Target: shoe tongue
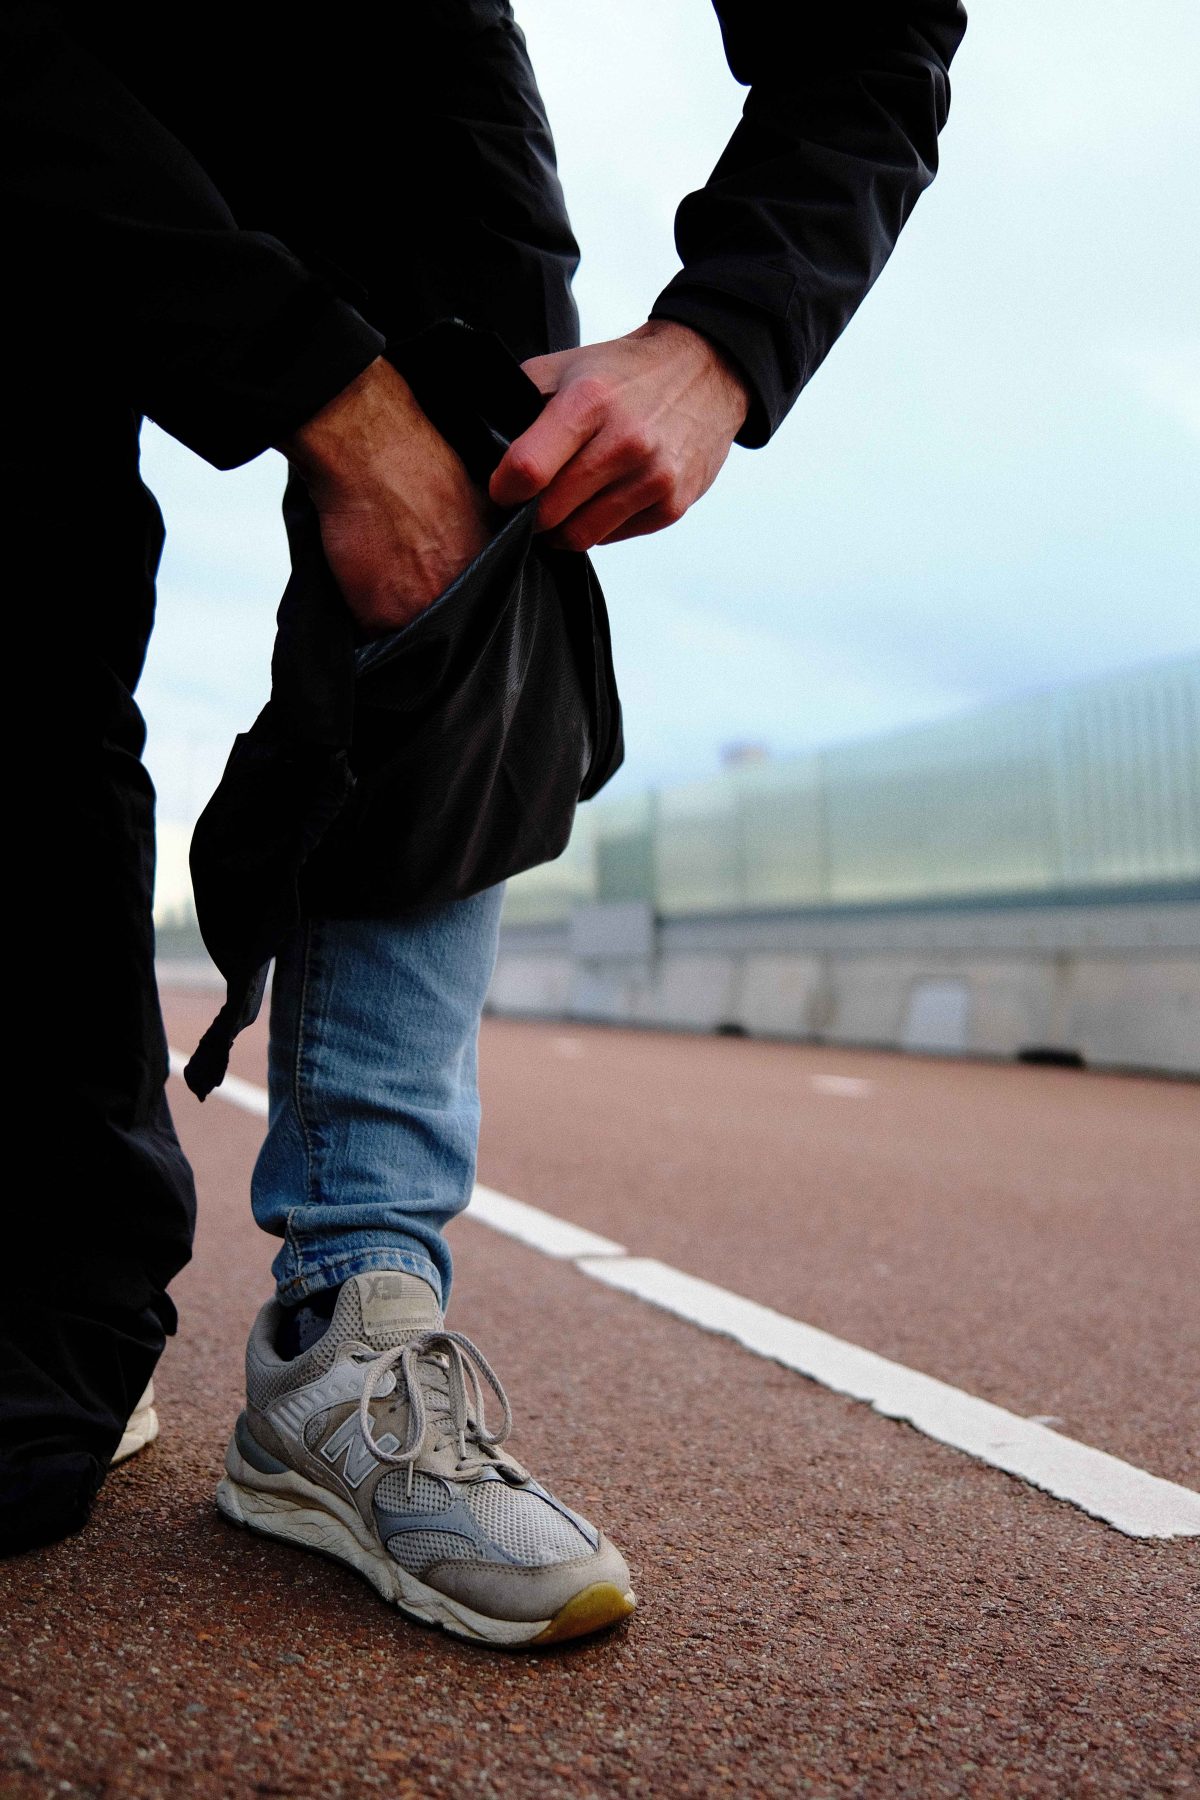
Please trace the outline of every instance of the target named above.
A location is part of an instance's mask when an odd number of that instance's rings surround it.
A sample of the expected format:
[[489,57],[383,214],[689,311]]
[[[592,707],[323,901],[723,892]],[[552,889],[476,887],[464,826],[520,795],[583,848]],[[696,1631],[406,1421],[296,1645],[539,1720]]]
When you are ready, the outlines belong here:
[[335,1323],[344,1323],[353,1334],[377,1351],[393,1348],[417,1332],[440,1328],[445,1322],[434,1291],[422,1278],[402,1272],[389,1271],[355,1276],[344,1282],[334,1315]]

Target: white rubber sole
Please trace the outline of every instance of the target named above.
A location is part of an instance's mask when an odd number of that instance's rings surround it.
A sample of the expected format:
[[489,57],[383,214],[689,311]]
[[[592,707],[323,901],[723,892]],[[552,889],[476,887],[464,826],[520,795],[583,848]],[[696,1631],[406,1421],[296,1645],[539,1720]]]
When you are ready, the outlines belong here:
[[596,1583],[573,1598],[551,1618],[534,1621],[506,1621],[483,1615],[435,1590],[399,1566],[379,1543],[372,1541],[357,1509],[292,1469],[278,1475],[261,1473],[247,1464],[233,1440],[226,1454],[226,1473],[215,1490],[218,1509],[228,1521],[272,1538],[335,1558],[363,1575],[383,1598],[414,1617],[469,1640],[498,1647],[512,1647],[565,1641],[608,1626],[635,1610],[633,1592],[623,1594],[611,1583]]
[[111,1459],[110,1466],[114,1466],[130,1457],[156,1439],[159,1434],[160,1426],[158,1416],[154,1406],[154,1389],[152,1379],[128,1421],[123,1435]]

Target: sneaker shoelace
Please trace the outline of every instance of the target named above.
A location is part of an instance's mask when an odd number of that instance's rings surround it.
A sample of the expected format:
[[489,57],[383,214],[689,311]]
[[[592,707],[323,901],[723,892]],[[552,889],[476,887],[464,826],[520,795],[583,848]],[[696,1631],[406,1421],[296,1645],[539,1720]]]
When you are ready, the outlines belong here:
[[[460,1469],[487,1461],[482,1454],[470,1455],[471,1445],[479,1451],[501,1445],[511,1433],[513,1422],[510,1404],[501,1382],[482,1353],[466,1335],[442,1328],[416,1334],[404,1344],[370,1357],[359,1403],[359,1422],[366,1447],[382,1462],[407,1468],[406,1492],[411,1496],[416,1465],[431,1418],[440,1429],[432,1448],[436,1450],[456,1441]],[[369,1408],[389,1374],[395,1372],[397,1396],[408,1403],[406,1441],[394,1453],[382,1449],[372,1433]],[[481,1375],[500,1403],[504,1420],[497,1432],[488,1431]]]

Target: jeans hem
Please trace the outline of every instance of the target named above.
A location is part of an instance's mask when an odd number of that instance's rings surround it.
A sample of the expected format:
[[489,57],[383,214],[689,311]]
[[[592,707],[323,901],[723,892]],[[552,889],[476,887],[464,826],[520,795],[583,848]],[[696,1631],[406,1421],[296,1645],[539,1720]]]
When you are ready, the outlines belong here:
[[413,1274],[426,1281],[438,1297],[439,1306],[443,1304],[441,1279],[435,1264],[420,1255],[402,1250],[380,1248],[375,1250],[360,1250],[324,1258],[309,1272],[277,1280],[277,1296],[282,1304],[294,1306],[322,1291],[339,1285],[358,1274],[392,1271]]

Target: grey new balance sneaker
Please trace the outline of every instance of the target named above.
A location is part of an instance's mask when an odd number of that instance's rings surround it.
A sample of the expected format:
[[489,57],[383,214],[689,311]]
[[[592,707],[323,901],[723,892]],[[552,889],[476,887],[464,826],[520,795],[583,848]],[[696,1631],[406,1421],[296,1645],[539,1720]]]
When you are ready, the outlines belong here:
[[[538,1484],[521,1464],[499,1449],[511,1430],[511,1411],[501,1383],[469,1339],[446,1328],[432,1289],[416,1276],[387,1273],[356,1276],[344,1283],[327,1330],[309,1349],[287,1361],[274,1348],[285,1310],[273,1301],[262,1307],[247,1346],[247,1405],[234,1430],[216,1500],[224,1517],[267,1535],[333,1555],[364,1574],[383,1596],[409,1613],[469,1639],[507,1647],[552,1643],[594,1632],[628,1615],[636,1605],[625,1560],[603,1534]],[[492,1389],[504,1416],[497,1432],[488,1431],[482,1382]]]

